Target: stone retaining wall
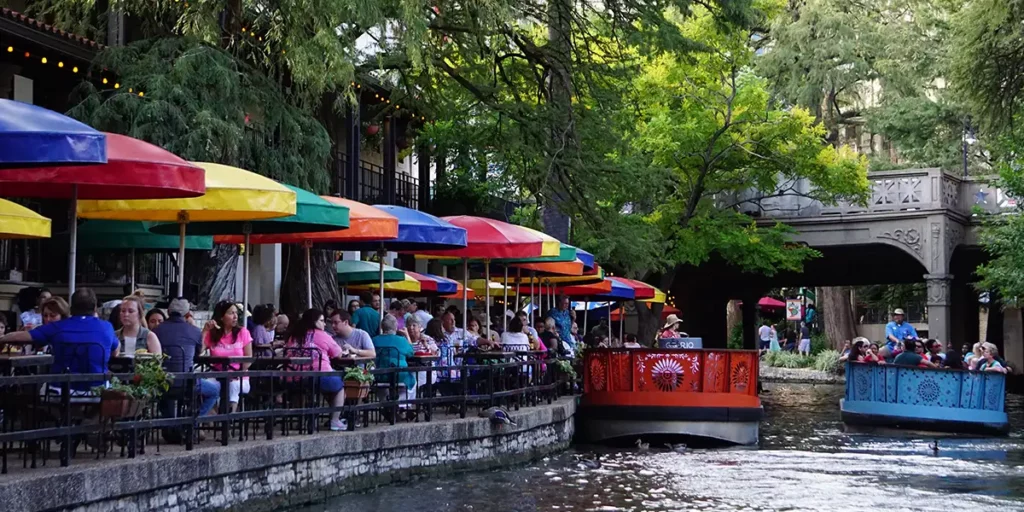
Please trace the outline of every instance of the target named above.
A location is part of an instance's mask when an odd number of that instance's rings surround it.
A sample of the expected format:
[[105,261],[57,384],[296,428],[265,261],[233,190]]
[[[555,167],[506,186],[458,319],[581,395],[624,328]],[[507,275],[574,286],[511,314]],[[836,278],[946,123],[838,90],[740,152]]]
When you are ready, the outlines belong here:
[[565,398],[551,405],[523,409],[512,413],[519,426],[493,427],[488,420],[478,418],[397,425],[347,433],[331,433],[234,444],[227,447],[206,447],[189,452],[147,456],[134,459],[110,459],[96,463],[76,459],[69,468],[34,470],[15,477],[0,477],[0,509],[11,511],[127,512],[149,510],[176,512],[229,509],[250,512],[270,511],[322,500],[335,495],[428,474],[491,467],[523,462],[569,447],[574,427],[575,398]]

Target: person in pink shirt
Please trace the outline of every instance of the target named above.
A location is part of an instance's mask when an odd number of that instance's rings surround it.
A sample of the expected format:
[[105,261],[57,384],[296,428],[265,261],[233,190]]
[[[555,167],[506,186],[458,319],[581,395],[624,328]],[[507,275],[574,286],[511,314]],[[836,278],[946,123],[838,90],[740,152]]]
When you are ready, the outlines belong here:
[[[214,308],[213,319],[206,324],[203,331],[203,345],[210,350],[210,355],[215,357],[252,356],[252,337],[248,330],[239,324],[238,311],[237,307],[232,301],[221,301]],[[240,394],[246,394],[251,390],[248,376],[240,379],[231,379],[228,384],[229,412],[236,412]],[[246,370],[250,367],[248,363],[234,363],[229,365],[230,371]],[[229,370],[220,365],[214,365],[214,371],[224,371]]]
[[[286,347],[292,347],[314,349],[314,361],[312,365],[298,368],[303,371],[316,371],[329,372],[333,371],[331,360],[342,355],[342,349],[325,330],[325,320],[322,311],[315,309],[308,309],[292,327],[287,337]],[[340,407],[344,405],[343,382],[341,376],[324,376],[319,378],[319,384],[321,391],[328,397],[332,407]],[[340,419],[340,410],[331,412],[330,430],[335,431],[342,431],[347,430],[347,421]]]

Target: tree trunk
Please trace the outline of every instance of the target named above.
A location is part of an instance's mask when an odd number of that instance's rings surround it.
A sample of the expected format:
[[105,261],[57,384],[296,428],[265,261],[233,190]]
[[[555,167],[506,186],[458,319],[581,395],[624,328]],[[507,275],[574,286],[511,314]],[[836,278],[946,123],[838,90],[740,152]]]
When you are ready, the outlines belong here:
[[203,260],[200,270],[197,274],[198,280],[190,280],[186,274],[187,281],[195,281],[199,283],[197,302],[199,309],[212,310],[215,304],[223,300],[231,299],[240,301],[241,297],[236,295],[236,288],[238,268],[238,259],[240,255],[240,246],[235,244],[214,245],[214,247]]
[[[636,303],[636,307],[638,318],[638,327],[637,331],[638,341],[641,345],[648,346],[656,346],[657,336],[661,325],[662,312],[664,308],[664,304],[651,303],[641,303]],[[672,269],[661,275],[658,284],[659,288],[667,293],[669,293],[674,283],[674,278],[676,274],[676,270]],[[637,276],[641,280],[644,278]]]
[[726,325],[726,331],[728,336],[730,336],[735,328],[742,323],[742,312],[739,300],[731,300],[727,302]]
[[841,349],[844,340],[852,340],[856,335],[856,320],[849,287],[821,287],[820,292],[821,306],[819,310],[825,325],[825,332],[830,344],[833,348]]
[[[306,279],[305,256],[303,248],[296,244],[286,244],[282,246],[283,266],[280,310],[290,314],[300,314],[308,308]],[[310,252],[310,262],[312,269],[313,307],[321,309],[328,300],[334,300],[337,304],[341,303],[340,291],[334,271],[335,263],[335,255],[334,251],[312,248]]]
[[564,243],[569,242],[570,219],[566,212],[565,205],[569,192],[566,187],[568,173],[562,167],[573,160],[576,150],[572,100],[573,93],[572,68],[571,18],[573,14],[573,2],[566,0],[554,0],[548,3],[549,31],[548,47],[550,54],[547,82],[547,102],[552,113],[547,154],[549,162],[543,205],[541,215],[545,232]]

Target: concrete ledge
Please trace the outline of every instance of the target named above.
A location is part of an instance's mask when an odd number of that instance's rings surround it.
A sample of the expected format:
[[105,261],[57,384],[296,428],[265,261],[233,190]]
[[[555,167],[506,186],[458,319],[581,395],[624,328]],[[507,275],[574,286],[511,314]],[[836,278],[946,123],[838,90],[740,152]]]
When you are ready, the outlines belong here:
[[350,433],[323,432],[312,436],[277,437],[273,440],[247,441],[228,446],[204,446],[191,452],[151,454],[134,459],[110,458],[103,460],[75,459],[69,468],[41,468],[0,477],[0,502],[4,511],[124,511],[147,510],[187,511],[229,508],[257,512],[321,500],[330,496],[436,472],[496,466],[523,461],[566,448],[572,439],[576,398],[564,398],[557,402],[511,413],[518,426],[493,427],[488,420],[478,418],[456,419],[371,428]]

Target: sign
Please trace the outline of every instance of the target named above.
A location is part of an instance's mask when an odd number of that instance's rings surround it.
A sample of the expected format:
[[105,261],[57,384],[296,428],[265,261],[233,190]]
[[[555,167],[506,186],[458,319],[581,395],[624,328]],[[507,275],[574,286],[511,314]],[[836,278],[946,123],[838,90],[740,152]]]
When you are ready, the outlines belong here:
[[659,341],[659,348],[666,349],[702,349],[702,338],[661,338]]
[[802,296],[808,300],[808,302],[816,302],[816,296],[813,290],[808,288],[801,288],[800,292]]
[[798,321],[802,320],[802,302],[798,299],[787,299],[786,304],[786,317],[787,321]]

